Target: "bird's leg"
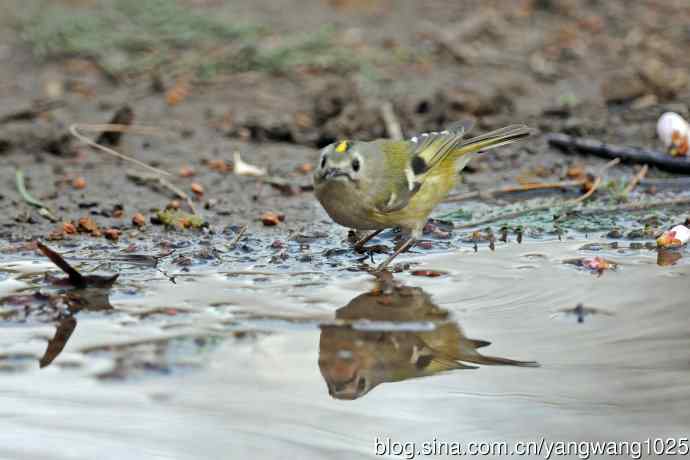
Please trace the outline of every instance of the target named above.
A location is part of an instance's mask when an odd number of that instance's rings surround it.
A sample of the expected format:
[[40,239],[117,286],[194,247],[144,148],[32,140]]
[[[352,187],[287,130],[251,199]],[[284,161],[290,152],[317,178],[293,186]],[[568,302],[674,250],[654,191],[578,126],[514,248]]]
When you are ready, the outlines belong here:
[[361,250],[365,247],[363,246],[373,238],[382,232],[385,229],[379,229],[360,239],[354,244],[354,248],[357,252],[361,252]]
[[406,251],[416,243],[416,237],[411,236],[402,244],[397,248],[396,248],[395,252],[376,268],[375,272],[380,272],[384,270],[398,255]]

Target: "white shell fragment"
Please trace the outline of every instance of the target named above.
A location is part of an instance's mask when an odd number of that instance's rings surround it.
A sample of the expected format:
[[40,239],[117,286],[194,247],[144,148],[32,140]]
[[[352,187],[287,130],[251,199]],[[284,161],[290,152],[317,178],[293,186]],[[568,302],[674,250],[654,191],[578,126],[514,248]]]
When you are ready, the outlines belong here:
[[676,225],[676,226],[665,232],[657,239],[657,245],[660,247],[678,247],[682,246],[686,244],[690,241],[690,229],[683,225]]
[[679,114],[672,112],[667,112],[662,114],[657,123],[657,132],[658,136],[671,155],[687,155],[688,153],[690,130],[688,123]]
[[266,169],[255,166],[250,164],[243,161],[239,152],[234,152],[234,172],[236,175],[247,176],[263,176],[267,173]]

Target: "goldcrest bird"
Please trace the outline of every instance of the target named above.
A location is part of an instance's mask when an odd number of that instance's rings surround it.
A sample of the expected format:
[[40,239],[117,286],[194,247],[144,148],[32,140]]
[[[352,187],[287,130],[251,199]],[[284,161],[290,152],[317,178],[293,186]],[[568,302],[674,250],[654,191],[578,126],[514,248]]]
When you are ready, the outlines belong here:
[[468,139],[462,138],[472,125],[459,124],[444,131],[425,133],[407,140],[399,141],[380,139],[369,142],[343,140],[323,148],[314,176],[315,195],[331,218],[340,225],[359,230],[374,230],[374,232],[357,242],[356,248],[362,248],[365,243],[386,228],[399,227],[408,235],[408,239],[398,246],[393,254],[377,267],[377,271],[383,270],[401,253],[410,248],[421,235],[428,217],[437,204],[444,200],[457,183],[460,172],[476,153],[512,143],[531,135],[533,131],[525,125],[513,125]]
[[[387,289],[382,287],[355,297],[345,306],[336,311],[336,319],[345,324],[321,326],[318,366],[331,396],[337,399],[355,399],[361,397],[380,384],[428,376],[447,371],[477,368],[471,364],[485,365],[505,365],[525,367],[536,367],[538,363],[531,361],[518,361],[506,358],[483,355],[477,349],[490,345],[487,341],[468,338],[449,312],[435,304],[428,293],[417,287],[395,285]],[[364,320],[368,322],[368,328],[356,328],[353,323]],[[376,324],[381,324],[381,329],[376,329]],[[391,323],[400,327],[390,328]],[[434,324],[430,330],[428,324]]]

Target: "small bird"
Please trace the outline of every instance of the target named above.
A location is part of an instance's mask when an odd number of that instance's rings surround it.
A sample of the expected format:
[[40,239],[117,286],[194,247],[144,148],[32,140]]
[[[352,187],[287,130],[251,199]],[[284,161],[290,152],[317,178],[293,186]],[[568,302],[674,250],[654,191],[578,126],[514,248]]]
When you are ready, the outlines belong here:
[[[380,384],[430,376],[443,372],[478,368],[474,365],[502,365],[524,367],[538,367],[539,363],[532,361],[521,361],[481,354],[480,349],[491,344],[487,341],[468,338],[461,327],[450,312],[434,303],[430,295],[419,287],[399,285],[392,281],[389,287],[380,279],[375,289],[352,298],[349,303],[336,311],[337,324],[321,325],[318,365],[331,397],[338,399],[358,399]],[[367,327],[356,327],[363,321]]]
[[401,141],[382,139],[367,142],[343,140],[323,148],[314,175],[314,185],[316,197],[333,220],[340,225],[358,230],[375,230],[355,244],[355,249],[361,249],[368,241],[386,228],[399,227],[408,235],[391,256],[377,267],[376,271],[382,271],[401,253],[412,247],[421,234],[428,217],[437,204],[444,200],[457,183],[460,172],[475,154],[520,140],[533,134],[533,130],[524,125],[513,125],[468,139],[462,138],[472,125],[462,122],[443,131],[426,133]]

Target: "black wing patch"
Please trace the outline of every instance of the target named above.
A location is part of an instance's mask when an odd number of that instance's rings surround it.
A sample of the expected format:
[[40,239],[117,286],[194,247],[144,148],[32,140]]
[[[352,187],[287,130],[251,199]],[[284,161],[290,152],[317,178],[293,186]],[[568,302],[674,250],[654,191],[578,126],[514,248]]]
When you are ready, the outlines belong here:
[[411,168],[414,175],[417,176],[423,174],[436,165],[461,143],[464,135],[472,126],[472,122],[462,122],[453,125],[444,131],[437,132],[423,133],[410,139],[412,145],[412,151]]
[[420,156],[414,156],[412,159],[411,164],[412,170],[415,175],[419,175],[422,174],[428,170],[426,160]]

